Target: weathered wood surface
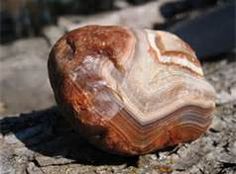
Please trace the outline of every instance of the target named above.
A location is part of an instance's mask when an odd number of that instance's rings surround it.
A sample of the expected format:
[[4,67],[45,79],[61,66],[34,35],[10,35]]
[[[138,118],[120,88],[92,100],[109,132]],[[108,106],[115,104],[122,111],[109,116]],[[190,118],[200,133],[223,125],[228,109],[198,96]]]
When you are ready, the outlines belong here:
[[217,110],[212,124],[208,132],[204,134],[201,138],[189,144],[184,144],[174,148],[167,149],[151,154],[130,158],[117,156],[106,153],[96,149],[73,132],[65,121],[56,107],[50,108],[46,110],[31,112],[31,113],[2,117],[0,121],[0,174],[40,174],[44,173],[49,174],[63,174],[68,173],[73,174],[80,173],[99,173],[103,174],[112,173],[149,173],[153,174],[164,173],[173,173],[177,174],[194,173],[209,173],[213,174],[222,173],[228,173],[232,174],[236,172],[236,75],[236,61],[232,59],[236,56],[234,54],[229,56],[224,56],[223,59],[213,62],[204,63],[204,68],[207,78],[213,85],[216,89],[218,95],[217,104]]
[[0,111],[0,117],[25,112],[29,112],[36,109],[39,110],[53,105],[54,101],[53,96],[47,75],[47,60],[49,52],[49,45],[46,40],[42,37],[38,37],[38,38],[20,39],[10,44],[6,45],[0,45]]

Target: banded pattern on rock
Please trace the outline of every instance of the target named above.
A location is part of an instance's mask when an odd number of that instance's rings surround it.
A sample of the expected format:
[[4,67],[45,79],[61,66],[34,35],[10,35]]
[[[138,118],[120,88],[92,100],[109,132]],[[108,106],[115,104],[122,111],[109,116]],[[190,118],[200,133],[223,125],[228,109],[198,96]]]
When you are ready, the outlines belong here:
[[215,92],[213,88],[204,78],[201,66],[194,52],[189,45],[176,36],[166,32],[149,30],[131,29],[119,26],[87,26],[73,31],[65,35],[56,43],[51,52],[49,58],[48,65],[50,81],[55,94],[55,98],[65,117],[68,118],[76,130],[93,144],[105,150],[115,153],[129,155],[141,154],[151,152],[166,147],[193,140],[199,137],[208,127],[211,121],[215,105]]

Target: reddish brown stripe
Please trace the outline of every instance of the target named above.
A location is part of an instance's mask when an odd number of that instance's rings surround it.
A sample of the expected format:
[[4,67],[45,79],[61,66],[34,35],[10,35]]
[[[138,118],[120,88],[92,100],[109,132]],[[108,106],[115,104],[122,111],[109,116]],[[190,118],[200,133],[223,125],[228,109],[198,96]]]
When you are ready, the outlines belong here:
[[[166,134],[162,131],[173,130],[180,128],[184,130],[187,129],[191,128],[192,131],[196,130],[196,134],[201,134],[201,132],[207,128],[211,120],[211,117],[209,117],[209,109],[204,109],[191,106],[183,108],[182,108],[172,114],[169,115],[162,119],[148,125],[142,126],[134,119],[129,115],[127,115],[128,113],[124,114],[124,111],[120,113],[114,117],[112,119],[108,124],[111,124],[111,127],[115,129],[114,131],[119,132],[122,137],[127,137],[125,138],[131,145],[132,143],[133,148],[137,148],[143,146],[144,149],[150,149],[153,144],[157,141],[159,141],[158,138],[164,134]],[[207,123],[200,125],[193,122],[186,123],[186,121],[181,123],[180,119],[185,117],[186,109],[194,109],[195,113],[198,114],[202,115],[204,119]],[[191,137],[190,136],[188,141],[187,137],[187,142],[193,138]],[[181,132],[177,133],[181,135]],[[169,139],[168,137],[165,138]],[[169,124],[164,124],[167,123]]]

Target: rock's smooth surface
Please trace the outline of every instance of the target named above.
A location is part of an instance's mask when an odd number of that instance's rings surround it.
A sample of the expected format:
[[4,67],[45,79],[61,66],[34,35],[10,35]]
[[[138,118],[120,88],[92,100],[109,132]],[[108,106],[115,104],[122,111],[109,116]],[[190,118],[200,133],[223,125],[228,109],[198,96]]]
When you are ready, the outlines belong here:
[[[98,150],[76,135],[70,128],[61,116],[57,108],[51,108],[47,110],[29,113],[12,117],[5,117],[0,119],[0,132],[3,136],[0,139],[0,168],[2,173],[40,173],[52,174],[77,173],[88,174],[107,173],[120,173],[124,174],[137,173],[137,174],[146,173],[158,174],[163,173],[186,174],[186,173],[195,174],[209,173],[214,174],[223,173],[232,174],[236,172],[236,100],[233,99],[226,102],[218,102],[214,120],[208,132],[195,141],[189,144],[184,144],[174,148],[165,149],[156,153],[130,158],[112,155]],[[234,89],[236,81],[235,75],[236,61],[228,59],[222,59],[222,60],[210,63],[205,63],[203,67],[207,78],[216,88],[218,94],[222,91],[227,92]]]

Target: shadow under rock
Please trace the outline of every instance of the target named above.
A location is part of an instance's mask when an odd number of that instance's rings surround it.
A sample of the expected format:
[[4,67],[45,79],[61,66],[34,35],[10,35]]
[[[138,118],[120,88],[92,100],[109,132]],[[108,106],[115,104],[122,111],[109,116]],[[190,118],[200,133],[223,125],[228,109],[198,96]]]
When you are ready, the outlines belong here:
[[95,148],[86,141],[72,130],[64,118],[61,116],[57,107],[53,107],[45,110],[32,112],[15,117],[7,117],[0,120],[0,132],[6,136],[10,134],[14,134],[17,139],[24,143],[27,148],[35,152],[42,154],[46,156],[54,157],[61,156],[75,161],[75,163],[98,166],[99,165],[118,165],[125,164],[128,166],[136,166],[137,164],[138,156],[134,157],[125,157],[107,153]]

